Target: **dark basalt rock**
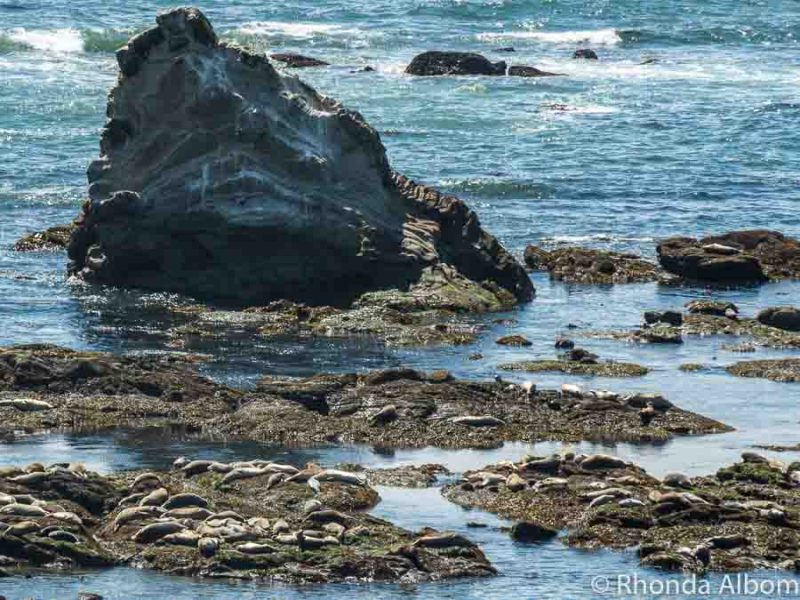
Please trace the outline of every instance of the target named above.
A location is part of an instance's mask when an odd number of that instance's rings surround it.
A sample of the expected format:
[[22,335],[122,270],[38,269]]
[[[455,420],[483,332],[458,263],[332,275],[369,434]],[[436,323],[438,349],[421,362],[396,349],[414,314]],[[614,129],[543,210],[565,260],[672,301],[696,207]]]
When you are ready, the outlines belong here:
[[800,277],[800,242],[775,231],[763,230],[746,230],[698,239],[685,237],[675,237],[664,240],[656,247],[660,264],[668,271],[685,279],[724,283],[759,283],[765,281]]
[[523,521],[517,523],[511,528],[510,535],[514,540],[527,543],[547,541],[557,536],[558,532],[553,529],[531,521]]
[[679,328],[683,323],[683,316],[681,312],[667,310],[669,311],[646,311],[644,314],[644,322],[649,325],[654,325],[658,323],[662,323]]
[[579,59],[598,60],[598,55],[594,50],[586,48],[576,50],[573,54],[573,59]]
[[301,68],[323,66],[328,66],[330,63],[314,58],[292,53],[278,53],[269,55],[271,59],[285,64],[290,67],[295,68]]
[[313,304],[347,306],[366,292],[395,289],[407,290],[432,269],[444,270],[494,294],[510,296],[514,301],[530,301],[534,289],[522,267],[480,224],[476,215],[461,201],[418,184],[392,171],[378,133],[359,115],[294,78],[279,74],[266,57],[220,43],[207,19],[195,8],[180,8],[158,15],[158,26],[133,38],[117,55],[122,75],[109,96],[108,121],[101,134],[101,155],[88,167],[89,196],[69,245],[70,272],[90,282],[181,293],[230,305],[261,305],[282,298]]
[[511,76],[528,77],[554,76],[558,74],[546,72],[529,66],[508,66],[505,61],[492,62],[487,58],[479,54],[462,52],[429,51],[416,56],[405,70],[406,74],[421,76],[472,75],[500,76],[507,75]]
[[773,307],[767,308],[759,312],[756,318],[761,324],[783,330],[796,332],[800,331],[800,309],[790,306],[784,306],[782,307]]

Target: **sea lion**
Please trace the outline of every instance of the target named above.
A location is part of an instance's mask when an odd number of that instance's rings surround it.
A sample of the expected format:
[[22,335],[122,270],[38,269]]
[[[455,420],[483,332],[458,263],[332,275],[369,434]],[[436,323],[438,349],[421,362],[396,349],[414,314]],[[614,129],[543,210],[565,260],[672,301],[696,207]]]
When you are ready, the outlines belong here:
[[134,489],[141,486],[152,487],[161,487],[161,481],[159,477],[154,473],[150,472],[146,472],[137,476],[133,481],[129,489]]
[[47,402],[30,398],[15,398],[11,399],[0,399],[0,408],[6,407],[15,409],[22,412],[37,412],[42,411],[51,410],[55,407]]
[[249,479],[257,477],[266,473],[264,469],[257,467],[247,467],[243,468],[238,468],[231,471],[224,476],[220,484],[228,484],[238,480]]
[[137,531],[131,538],[135,543],[143,544],[155,542],[167,535],[186,530],[185,526],[175,521],[167,521],[150,524]]
[[181,508],[193,506],[204,508],[208,508],[210,502],[196,494],[190,493],[182,493],[171,496],[167,501],[162,504],[162,508],[166,510],[177,508]]
[[169,494],[168,490],[162,487],[155,490],[141,499],[139,503],[140,506],[158,506],[163,504],[169,498]]
[[63,530],[58,530],[50,532],[47,536],[49,538],[58,541],[62,541],[71,543],[76,544],[80,542],[80,539],[74,534],[70,532]]
[[220,543],[218,539],[210,537],[203,537],[198,541],[197,546],[201,555],[206,558],[211,558],[216,554],[220,546]]
[[48,478],[48,474],[45,472],[39,472],[38,471],[16,476],[11,478],[10,481],[28,486],[37,486],[43,483]]
[[209,471],[208,469],[215,461],[203,460],[193,460],[179,469],[187,478]]
[[456,424],[465,425],[471,427],[493,427],[506,425],[506,422],[496,417],[489,415],[472,415],[468,416],[453,417],[450,421]]
[[126,524],[144,518],[161,516],[165,511],[163,508],[155,506],[138,506],[124,509],[116,516],[114,522],[114,529],[115,531]]
[[15,503],[6,505],[0,508],[0,514],[23,517],[38,518],[46,516],[48,513],[40,507],[28,504]]
[[173,545],[193,547],[197,547],[198,543],[201,538],[199,534],[190,530],[186,530],[166,535],[159,540],[158,541],[159,544]]
[[7,528],[5,533],[19,537],[22,537],[29,534],[39,532],[40,530],[40,525],[32,521],[20,521],[22,522],[14,523]]
[[264,554],[269,554],[277,552],[279,551],[272,546],[267,544],[262,544],[251,542],[246,543],[235,546],[235,550],[236,550],[245,554],[257,555]]
[[163,516],[166,518],[195,520],[199,521],[207,519],[214,515],[211,511],[205,508],[193,506],[192,507],[178,508],[167,511]]

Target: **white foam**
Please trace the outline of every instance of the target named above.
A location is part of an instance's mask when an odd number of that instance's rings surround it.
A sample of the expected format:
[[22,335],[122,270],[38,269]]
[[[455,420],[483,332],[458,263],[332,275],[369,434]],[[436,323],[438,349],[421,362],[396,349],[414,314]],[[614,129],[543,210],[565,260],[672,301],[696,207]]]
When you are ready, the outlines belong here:
[[74,29],[42,30],[29,30],[22,28],[18,28],[12,30],[7,33],[8,37],[13,40],[36,50],[61,54],[83,52],[84,48],[82,36],[78,30]]
[[351,29],[347,29],[337,25],[321,23],[295,23],[275,21],[259,21],[257,22],[247,23],[238,28],[238,31],[245,34],[258,35],[269,37],[288,37],[302,39],[309,39],[317,36],[346,35],[356,32]]
[[570,44],[587,43],[595,45],[612,45],[623,41],[616,29],[601,29],[595,30],[553,32],[536,30],[530,31],[519,31],[487,32],[478,34],[478,39],[482,41],[489,41],[493,42],[502,40],[527,39],[557,44]]

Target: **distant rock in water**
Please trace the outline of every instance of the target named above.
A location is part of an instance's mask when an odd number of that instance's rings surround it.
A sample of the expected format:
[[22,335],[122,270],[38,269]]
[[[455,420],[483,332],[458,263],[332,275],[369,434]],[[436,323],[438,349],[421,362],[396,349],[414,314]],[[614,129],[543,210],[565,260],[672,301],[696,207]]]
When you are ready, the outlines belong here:
[[136,36],[116,54],[123,74],[109,96],[107,123],[101,134],[101,155],[88,167],[89,197],[69,245],[70,272],[86,280],[121,286],[178,292],[231,305],[261,305],[283,298],[314,304],[347,305],[366,292],[385,289],[406,290],[434,273],[457,279],[462,291],[464,282],[507,303],[531,300],[534,288],[521,265],[481,226],[476,215],[462,201],[422,186],[392,171],[378,133],[360,116],[293,77],[280,75],[264,56],[219,42],[207,18],[196,8],[182,8],[159,14],[156,27]]
[[407,74],[422,76],[473,75],[501,76],[505,75],[525,77],[556,76],[557,74],[545,72],[533,67],[523,66],[509,66],[503,61],[493,62],[481,55],[476,53],[429,51],[416,56],[405,70]]
[[270,55],[270,59],[284,63],[293,68],[301,68],[321,66],[328,66],[330,63],[314,58],[292,53],[280,53]]
[[15,244],[15,250],[23,252],[42,250],[53,250],[64,249],[68,246],[71,235],[75,228],[73,224],[61,225],[51,227],[44,231],[28,234],[19,239]]
[[579,59],[598,60],[598,55],[594,50],[586,48],[582,48],[577,50],[573,53],[573,59]]
[[683,237],[675,237],[664,240],[656,247],[660,264],[669,272],[687,279],[725,283],[750,283],[781,279],[800,278],[800,241],[770,230],[746,230],[698,239]]
[[529,269],[535,271],[547,270],[554,279],[572,283],[603,284],[646,282],[658,280],[661,274],[657,265],[637,255],[578,247],[560,247],[549,250],[530,244],[525,250],[524,260]]

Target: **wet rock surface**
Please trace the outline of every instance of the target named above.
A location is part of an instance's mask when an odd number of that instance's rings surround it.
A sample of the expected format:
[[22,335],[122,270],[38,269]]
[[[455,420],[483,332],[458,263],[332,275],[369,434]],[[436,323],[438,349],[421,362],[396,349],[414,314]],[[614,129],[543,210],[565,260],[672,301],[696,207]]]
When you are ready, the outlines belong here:
[[361,474],[322,468],[311,463],[303,467],[257,460],[231,464],[181,458],[172,472],[124,473],[105,477],[88,471],[78,465],[32,466],[26,471],[6,469],[0,476],[0,554],[10,558],[8,568],[23,571],[31,568],[59,570],[125,564],[180,575],[303,583],[346,581],[375,581],[414,582],[455,577],[491,576],[496,572],[477,545],[462,536],[428,529],[413,534],[363,512],[379,502],[379,496]]
[[41,250],[62,250],[67,248],[72,234],[76,226],[72,224],[54,226],[40,232],[37,232],[26,235],[16,241],[14,247],[16,251],[27,252]]
[[505,371],[521,371],[533,373],[538,372],[559,372],[571,375],[597,376],[604,377],[633,377],[644,376],[649,372],[647,368],[633,363],[620,362],[607,360],[603,361],[586,362],[578,360],[560,359],[529,360],[503,364],[497,367]]
[[684,237],[677,237],[664,240],[657,247],[659,262],[669,272],[687,279],[724,283],[757,283],[769,280],[794,279],[800,277],[800,241],[777,232],[766,230],[745,230],[699,239]]
[[733,375],[741,377],[758,378],[764,378],[779,382],[794,383],[800,382],[800,358],[790,358],[788,359],[777,359],[767,360],[745,361],[739,362],[727,368],[727,371]]
[[443,488],[444,497],[465,507],[478,508],[527,523],[532,529],[548,532],[566,530],[565,544],[582,548],[637,549],[642,565],[671,570],[693,571],[738,571],[766,568],[796,569],[800,555],[797,532],[800,521],[800,478],[795,463],[790,465],[768,460],[752,453],[745,453],[739,462],[708,476],[690,478],[677,472],[658,480],[636,465],[612,456],[567,454],[548,457],[528,457],[517,463],[501,463],[465,473],[463,481]]
[[109,97],[108,120],[101,137],[101,155],[88,167],[89,194],[69,246],[70,272],[88,281],[159,291],[171,291],[230,305],[260,306],[281,298],[317,305],[348,306],[366,292],[397,289],[405,292],[433,268],[449,272],[499,296],[529,301],[534,289],[522,266],[481,226],[476,215],[462,201],[418,184],[392,171],[378,133],[359,115],[294,78],[279,74],[265,57],[219,42],[211,25],[198,9],[180,8],[158,15],[157,26],[138,35],[116,53],[122,75]]
[[406,369],[388,370],[356,375],[320,375],[303,379],[264,377],[254,391],[237,390],[211,381],[195,373],[184,360],[169,356],[119,356],[97,353],[82,353],[49,346],[7,348],[0,353],[0,431],[6,438],[46,430],[84,431],[116,428],[171,427],[209,436],[293,444],[370,443],[390,447],[417,447],[429,445],[455,448],[496,447],[507,441],[574,440],[660,441],[679,435],[705,434],[730,430],[721,423],[662,402],[648,419],[640,414],[650,400],[644,395],[622,396],[583,390],[575,385],[558,390],[537,390],[535,385],[455,380],[447,371],[427,373]]
[[405,292],[395,290],[367,293],[347,309],[328,306],[311,306],[288,301],[277,301],[261,307],[252,307],[243,311],[220,310],[206,305],[182,306],[175,311],[180,322],[163,333],[171,348],[182,349],[198,338],[224,339],[236,332],[246,332],[266,339],[287,336],[336,338],[364,337],[376,340],[391,346],[405,346],[447,344],[459,345],[473,343],[482,329],[474,322],[473,315],[510,308],[515,302],[513,296],[478,285],[448,270],[433,269],[423,275],[422,280]]
[[755,319],[759,322],[764,325],[787,331],[800,332],[800,309],[792,306],[784,306],[782,307],[773,307],[767,308],[759,312]]
[[526,266],[532,270],[548,271],[554,279],[570,283],[601,284],[630,283],[656,281],[664,274],[657,265],[636,255],[576,247],[566,247],[549,250],[537,246],[529,245],[525,251],[524,258]]
[[704,301],[694,301],[687,304],[689,313],[683,315],[681,327],[659,322],[652,325],[645,324],[642,328],[629,331],[590,331],[583,334],[588,337],[617,339],[627,341],[649,343],[683,343],[683,336],[707,336],[716,335],[743,338],[742,343],[735,348],[728,345],[728,349],[738,351],[753,351],[758,346],[777,348],[800,348],[800,333],[765,325],[756,318],[739,317],[738,310],[734,305],[722,302]]
[[428,51],[418,55],[414,58],[405,70],[407,74],[421,76],[472,75],[533,77],[552,76],[558,75],[527,66],[508,65],[505,61],[492,62],[487,58],[477,53],[432,51]]
[[327,66],[330,64],[322,60],[294,53],[279,53],[275,54],[271,54],[270,58],[275,61],[283,63],[292,68],[302,68],[322,66]]

